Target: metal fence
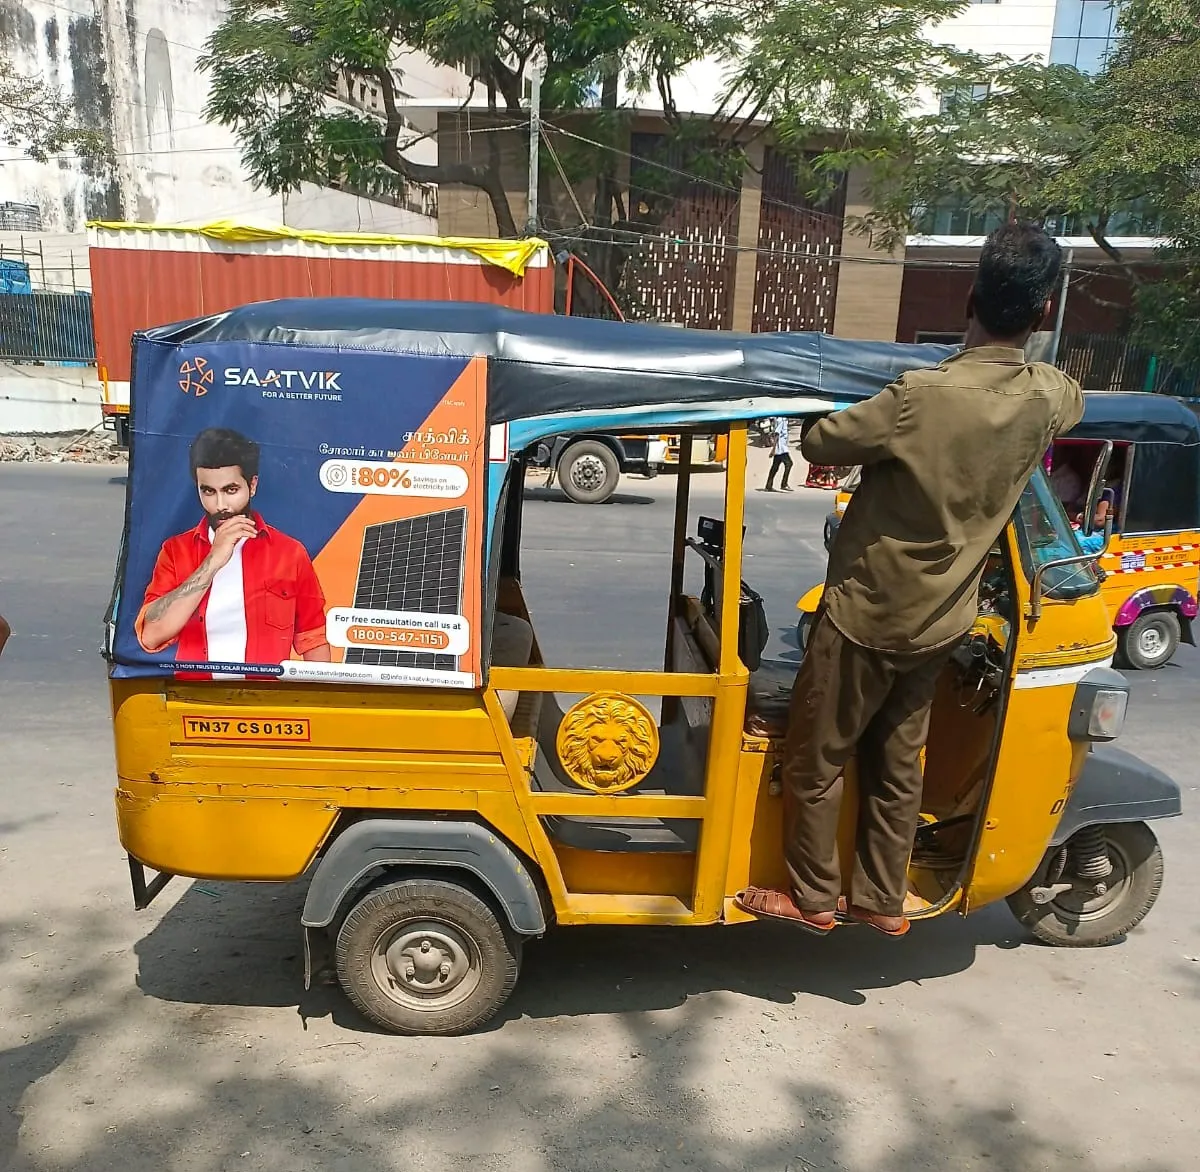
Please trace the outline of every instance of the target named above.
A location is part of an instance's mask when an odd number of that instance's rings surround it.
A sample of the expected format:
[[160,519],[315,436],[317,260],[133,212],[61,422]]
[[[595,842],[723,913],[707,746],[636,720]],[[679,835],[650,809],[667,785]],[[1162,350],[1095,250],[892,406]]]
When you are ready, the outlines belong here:
[[95,346],[91,295],[87,293],[37,293],[0,293],[0,359],[25,362],[73,362],[90,363],[95,361]]
[[1062,336],[1057,365],[1080,382],[1085,390],[1100,391],[1147,391],[1187,397],[1200,394],[1200,368],[1178,366],[1142,347],[1131,344],[1123,334],[1067,333]]

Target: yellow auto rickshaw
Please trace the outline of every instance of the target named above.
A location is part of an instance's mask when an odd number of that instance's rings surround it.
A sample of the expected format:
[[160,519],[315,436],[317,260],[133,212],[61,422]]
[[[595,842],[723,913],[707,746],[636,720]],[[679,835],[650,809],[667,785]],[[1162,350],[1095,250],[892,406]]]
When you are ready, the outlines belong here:
[[[494,1016],[516,984],[524,944],[552,929],[591,925],[710,925],[751,920],[732,901],[739,888],[785,884],[777,763],[795,665],[764,662],[765,617],[741,559],[748,419],[805,413],[872,394],[904,369],[942,360],[941,348],[841,341],[818,335],[732,335],[523,314],[487,306],[342,300],[269,302],[136,336],[128,512],[106,642],[117,759],[116,815],[139,909],[172,878],[308,882],[302,918],[307,980],[330,964],[347,995],[372,1022],[400,1033],[468,1032]],[[906,915],[918,921],[1004,900],[1040,940],[1068,946],[1106,944],[1147,915],[1162,884],[1162,855],[1148,821],[1180,813],[1180,790],[1170,778],[1117,748],[1129,689],[1110,665],[1115,643],[1093,566],[1079,553],[1065,515],[1039,472],[992,553],[975,626],[941,679],[926,752],[923,815],[911,860]],[[689,444],[681,447],[661,671],[546,664],[523,588],[523,453],[543,435],[615,429],[721,434],[729,446],[723,500],[692,531]],[[842,826],[852,834],[856,806],[850,769]]]

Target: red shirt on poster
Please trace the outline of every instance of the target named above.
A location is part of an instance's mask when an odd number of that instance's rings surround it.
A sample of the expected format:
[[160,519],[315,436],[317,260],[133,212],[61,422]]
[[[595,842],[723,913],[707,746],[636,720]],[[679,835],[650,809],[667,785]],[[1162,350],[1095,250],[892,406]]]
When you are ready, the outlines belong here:
[[[309,556],[302,543],[266,524],[258,513],[252,514],[259,533],[242,545],[241,554],[246,636],[245,661],[249,664],[278,664],[290,659],[293,651],[299,656],[326,642],[324,595]],[[178,587],[199,568],[211,550],[210,521],[206,516],[194,529],[167,539],[161,549],[134,628],[139,640],[149,653],[160,651],[171,643],[156,647],[146,646],[142,634],[147,607]],[[176,660],[183,663],[208,661],[206,616],[211,594],[211,587],[177,638]]]

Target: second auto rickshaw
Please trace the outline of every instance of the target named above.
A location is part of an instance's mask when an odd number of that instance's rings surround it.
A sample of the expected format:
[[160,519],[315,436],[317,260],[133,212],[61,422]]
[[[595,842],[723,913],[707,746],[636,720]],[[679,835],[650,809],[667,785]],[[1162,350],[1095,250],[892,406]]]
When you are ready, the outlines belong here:
[[[777,763],[795,664],[763,662],[763,613],[742,559],[747,419],[826,410],[872,394],[906,368],[941,360],[940,348],[843,341],[809,334],[740,336],[531,315],[476,305],[338,300],[264,303],[137,336],[128,517],[107,638],[117,766],[116,817],[140,908],[174,875],[249,881],[308,880],[302,920],[307,976],[329,962],[355,1006],[383,1028],[410,1033],[463,1033],[490,1019],[515,987],[525,942],[568,925],[727,925],[749,919],[732,901],[739,888],[785,882]],[[1104,944],[1131,930],[1151,909],[1162,881],[1162,855],[1148,821],[1180,813],[1179,787],[1156,769],[1110,746],[1123,727],[1128,686],[1109,666],[1115,643],[1094,569],[1082,558],[1063,510],[1039,472],[990,556],[977,622],[940,682],[926,753],[923,817],[910,863],[906,914],[918,921],[1004,900],[1040,940],[1070,946]],[[523,584],[523,453],[544,436],[600,430],[722,434],[729,445],[723,503],[693,532],[689,444],[681,448],[660,670],[628,671],[611,661],[580,669],[546,662]],[[168,609],[183,626],[176,642],[157,647]],[[219,530],[235,512],[242,537],[235,551]],[[851,768],[842,828],[851,834],[855,814]],[[589,621],[622,623],[622,609]]]

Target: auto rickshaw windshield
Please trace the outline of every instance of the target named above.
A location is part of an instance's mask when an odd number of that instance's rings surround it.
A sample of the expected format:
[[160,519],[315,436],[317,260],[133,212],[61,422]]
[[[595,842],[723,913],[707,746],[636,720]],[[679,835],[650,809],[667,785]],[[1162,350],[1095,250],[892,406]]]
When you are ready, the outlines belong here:
[[[1080,556],[1083,552],[1062,505],[1050,485],[1043,470],[1039,468],[1023,492],[1018,505],[1016,530],[1025,574],[1031,580],[1037,568],[1047,563]],[[1044,572],[1043,591],[1046,597],[1059,600],[1073,600],[1096,593],[1099,589],[1099,579],[1093,562],[1083,562],[1072,565],[1054,566]]]

